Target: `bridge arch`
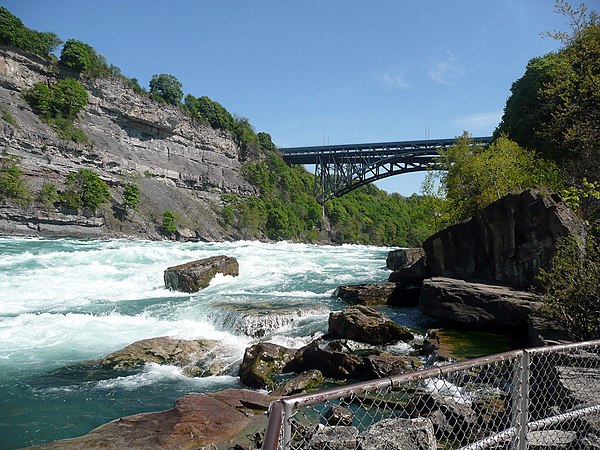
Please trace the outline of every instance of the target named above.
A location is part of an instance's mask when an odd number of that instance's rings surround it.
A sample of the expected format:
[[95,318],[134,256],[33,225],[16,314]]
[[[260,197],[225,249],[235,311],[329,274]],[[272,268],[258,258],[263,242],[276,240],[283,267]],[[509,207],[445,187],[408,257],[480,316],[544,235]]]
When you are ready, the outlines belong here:
[[[289,164],[302,164],[315,165],[315,183],[314,190],[316,198],[321,204],[333,197],[338,197],[366,184],[385,178],[401,174],[441,168],[439,164],[439,150],[455,145],[455,139],[441,139],[439,140],[428,140],[408,141],[305,147],[281,148],[284,160]],[[492,137],[476,137],[471,139],[473,144],[489,143]]]

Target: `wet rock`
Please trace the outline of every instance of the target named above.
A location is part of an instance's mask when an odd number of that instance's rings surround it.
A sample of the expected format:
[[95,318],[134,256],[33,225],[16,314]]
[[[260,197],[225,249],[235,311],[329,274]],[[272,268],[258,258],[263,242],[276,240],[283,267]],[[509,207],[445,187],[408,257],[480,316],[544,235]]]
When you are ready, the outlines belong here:
[[299,350],[292,361],[286,365],[283,372],[300,372],[312,369],[319,370],[325,377],[338,379],[359,378],[364,375],[364,363],[363,358],[355,354],[353,349],[343,340],[338,340],[328,341],[323,339],[319,339],[312,342]]
[[425,251],[421,248],[405,248],[401,249],[395,250],[389,252],[386,261],[386,267],[390,270],[395,271],[400,269],[411,265],[425,256]]
[[374,345],[381,345],[394,343],[400,341],[409,341],[414,339],[413,335],[408,329],[397,324],[388,318],[383,314],[370,307],[361,305],[358,305],[345,308],[342,312],[331,313],[329,319],[329,332],[338,337],[349,339]]
[[421,286],[401,283],[378,283],[376,284],[364,284],[340,286],[334,291],[334,295],[347,303],[371,306],[383,305],[406,306],[413,306],[417,304]]
[[343,426],[326,426],[322,424],[317,424],[313,430],[308,440],[308,449],[313,450],[353,450],[357,449],[357,440],[359,433],[355,427]]
[[304,392],[309,389],[314,388],[323,383],[324,379],[323,374],[318,370],[313,369],[301,373],[297,376],[278,387],[270,394],[279,397],[294,395]]
[[208,286],[213,277],[218,273],[225,275],[237,276],[239,273],[239,265],[236,259],[229,256],[219,255],[167,268],[164,272],[164,280],[166,288],[178,291],[193,293]]
[[469,407],[456,401],[452,398],[433,393],[425,392],[417,392],[411,396],[405,408],[407,413],[412,417],[426,417],[430,419],[433,425],[437,439],[456,439],[460,442],[464,442],[476,431],[477,423],[477,416],[474,410]]
[[380,354],[367,355],[364,359],[365,365],[370,378],[379,378],[387,376],[391,376],[415,371],[422,367],[422,363],[418,358],[410,356],[399,356],[383,352]]
[[297,350],[288,348],[270,343],[259,343],[246,349],[242,363],[238,374],[242,383],[248,386],[256,388],[271,388],[275,385],[272,376],[274,374],[280,373],[285,366],[293,359],[296,354]]
[[437,443],[431,421],[425,418],[405,419],[398,418],[396,419],[384,419],[371,426],[359,436],[358,445],[357,450],[437,450]]
[[427,268],[426,259],[424,256],[418,260],[407,266],[399,268],[391,273],[388,278],[388,282],[404,283],[410,285],[420,286],[422,280],[431,276]]
[[324,416],[325,420],[329,426],[351,426],[353,419],[353,413],[348,409],[341,406],[337,404],[333,404],[326,412]]
[[584,223],[564,203],[559,195],[532,188],[517,194],[509,194],[480,211],[470,219],[451,226],[429,237],[423,244],[426,256],[428,270],[434,276],[483,281],[511,286],[520,289],[527,289],[536,283],[535,278],[540,267],[547,267],[556,250],[556,243],[560,237],[568,235],[582,237],[585,232]]
[[183,368],[183,374],[190,376],[199,376],[220,375],[226,373],[229,368],[227,364],[222,364],[215,358],[218,345],[218,341],[200,340],[186,340],[169,337],[158,337],[138,341],[118,351],[112,353],[101,359],[99,363],[102,367],[118,370],[129,370],[141,367],[147,363],[155,363],[163,365],[172,365]]
[[137,449],[212,448],[211,445],[216,445],[220,448],[224,445],[248,445],[248,434],[267,426],[267,418],[265,412],[270,402],[276,398],[252,391],[237,389],[229,389],[224,391],[210,394],[188,394],[178,399],[173,409],[160,412],[139,414],[118,419],[101,426],[81,437],[57,441],[35,448],[46,449],[89,449],[96,448],[119,449]]

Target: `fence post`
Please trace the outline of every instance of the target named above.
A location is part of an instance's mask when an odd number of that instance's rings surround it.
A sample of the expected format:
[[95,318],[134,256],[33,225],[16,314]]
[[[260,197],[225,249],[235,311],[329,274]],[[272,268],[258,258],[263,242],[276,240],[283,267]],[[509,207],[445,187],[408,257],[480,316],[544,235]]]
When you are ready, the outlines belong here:
[[283,403],[283,448],[286,450],[290,450],[291,434],[291,420],[293,409],[293,404],[285,401]]
[[518,450],[526,450],[528,447],[527,438],[529,415],[529,391],[530,369],[530,354],[527,350],[523,350],[522,361],[520,391],[520,418],[519,423],[518,446]]

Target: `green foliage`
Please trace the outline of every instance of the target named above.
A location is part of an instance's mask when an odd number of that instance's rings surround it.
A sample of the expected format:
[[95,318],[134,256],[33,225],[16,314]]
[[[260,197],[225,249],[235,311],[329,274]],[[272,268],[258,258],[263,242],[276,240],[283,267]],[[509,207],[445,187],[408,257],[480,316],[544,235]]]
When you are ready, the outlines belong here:
[[41,187],[37,194],[36,201],[44,206],[48,209],[53,208],[55,202],[59,200],[58,192],[57,191],[57,187],[54,183],[48,182],[44,182]]
[[545,158],[554,160],[566,169],[569,178],[580,180],[584,177],[592,181],[600,181],[600,134],[597,127],[600,122],[600,23],[598,15],[593,12],[588,15],[585,3],[575,10],[566,1],[558,0],[557,10],[571,19],[571,33],[547,33],[563,42],[564,46],[561,50],[530,61],[524,76],[513,84],[512,93],[506,104],[504,115],[496,134],[506,133],[522,147],[535,149]]
[[29,202],[31,198],[29,188],[23,178],[23,172],[19,166],[19,158],[12,156],[5,156],[0,159],[0,200],[10,200],[20,204],[25,204]]
[[71,78],[67,78],[61,80],[51,87],[41,83],[37,83],[29,90],[24,92],[24,97],[26,100],[43,121],[55,127],[57,133],[62,139],[69,140],[80,143],[86,143],[90,141],[82,130],[76,127],[73,122],[81,110],[87,105],[88,99],[87,91],[78,81]]
[[139,81],[135,78],[125,78],[126,81],[129,87],[137,94],[141,94],[147,92],[139,83]]
[[13,126],[17,126],[17,121],[16,119],[10,111],[6,107],[2,107],[1,109],[0,107],[0,118],[6,122]]
[[176,219],[176,215],[172,211],[166,210],[163,214],[162,226],[165,233],[169,235],[173,235],[177,230]]
[[120,69],[115,66],[109,65],[105,57],[97,53],[90,45],[74,39],[69,39],[63,47],[59,62],[61,66],[69,68],[78,74],[84,74],[91,78],[106,77],[112,75],[120,75]]
[[82,168],[75,172],[71,172],[67,177],[65,185],[65,189],[60,195],[60,199],[61,203],[68,207],[76,208],[83,207],[88,208],[92,211],[95,212],[99,205],[105,202],[109,199],[110,192],[107,184],[99,178],[98,174],[92,170]]
[[206,96],[195,98],[193,95],[189,94],[185,98],[184,103],[191,116],[202,123],[208,122],[214,129],[223,129],[234,133],[236,126],[235,120],[233,117],[222,105]]
[[[365,186],[342,197],[328,201],[323,207],[317,203],[312,193],[314,177],[299,166],[289,167],[277,153],[272,152],[267,154],[264,160],[246,163],[244,167],[244,177],[259,190],[261,196],[240,200],[236,198],[227,199],[224,209],[224,222],[237,230],[243,238],[249,239],[266,237],[273,240],[297,240],[313,242],[331,237],[335,242],[342,243],[346,242],[385,245],[419,245],[429,232],[425,217],[418,211],[423,198],[416,196],[405,198],[396,194],[390,195],[371,185]],[[328,222],[331,226],[329,237],[323,234]]]
[[125,186],[123,194],[123,199],[122,204],[125,209],[130,208],[136,211],[140,201],[141,191],[139,186],[135,184],[130,183]]
[[0,43],[13,46],[18,48],[38,55],[44,57],[48,57],[52,51],[62,43],[56,34],[49,32],[40,32],[29,29],[22,22],[22,21],[12,14],[4,7],[0,7]]
[[600,237],[600,182],[589,182],[585,177],[579,186],[569,186],[560,192],[561,195],[566,204],[581,217],[585,221],[592,232]]
[[502,135],[488,147],[473,144],[467,133],[457,139],[456,144],[450,148],[441,152],[444,170],[436,173],[442,187],[446,216],[453,222],[469,218],[481,209],[509,193],[521,190],[534,185],[543,185],[556,190],[561,189],[561,180],[555,163],[539,159],[534,152],[526,150]]
[[150,89],[150,93],[155,95],[163,99],[168,103],[174,105],[178,105],[181,101],[183,94],[182,85],[175,76],[167,74],[156,74],[152,76],[149,85]]
[[565,237],[559,241],[556,254],[553,258],[549,269],[541,269],[538,278],[543,289],[546,313],[564,327],[575,340],[582,341],[600,338],[600,243],[591,235],[582,243],[572,237]]

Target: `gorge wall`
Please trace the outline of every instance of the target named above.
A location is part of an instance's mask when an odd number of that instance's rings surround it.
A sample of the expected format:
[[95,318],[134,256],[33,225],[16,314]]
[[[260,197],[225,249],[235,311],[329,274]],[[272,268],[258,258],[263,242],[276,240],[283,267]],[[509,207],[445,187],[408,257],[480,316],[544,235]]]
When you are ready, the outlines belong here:
[[[88,104],[75,124],[90,138],[90,144],[80,144],[60,139],[53,128],[39,120],[22,97],[22,92],[37,83],[52,84],[59,75],[50,62],[18,50],[0,46],[0,108],[14,118],[14,125],[5,120],[0,120],[0,156],[15,155],[21,158],[20,166],[34,194],[44,182],[52,182],[61,187],[68,173],[81,168],[92,168],[111,188],[111,203],[102,206],[97,217],[87,217],[44,208],[34,203],[23,207],[12,204],[0,205],[0,234],[90,237],[113,237],[160,238],[159,230],[163,211],[170,210],[177,214],[180,226],[192,239],[215,240],[236,238],[220,224],[221,194],[230,193],[244,197],[256,194],[255,188],[243,179],[239,147],[228,133],[194,122],[177,107],[158,103],[145,95],[136,94],[123,78],[117,77],[80,80],[88,92]],[[139,212],[124,216],[119,208],[122,190],[127,183],[137,183],[142,191]]]

